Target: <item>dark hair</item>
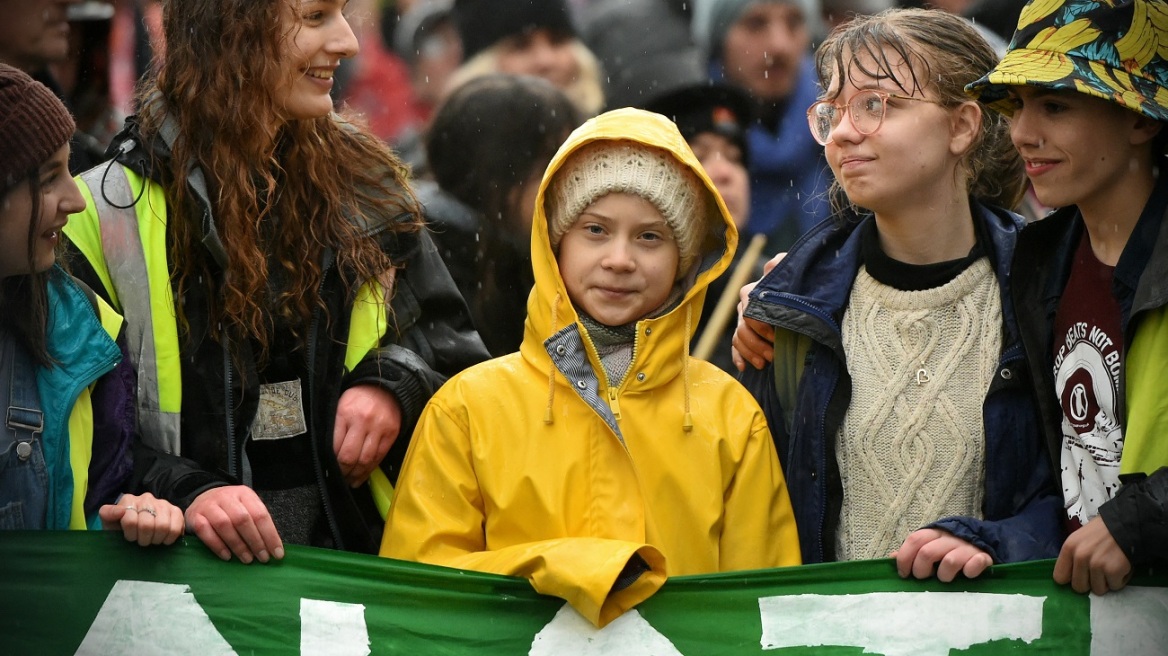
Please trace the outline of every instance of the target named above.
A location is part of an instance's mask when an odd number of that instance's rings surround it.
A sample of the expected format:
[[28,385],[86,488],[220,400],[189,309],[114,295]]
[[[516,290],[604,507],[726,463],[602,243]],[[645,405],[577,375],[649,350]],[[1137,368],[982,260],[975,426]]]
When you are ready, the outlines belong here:
[[425,141],[431,172],[441,188],[482,213],[488,221],[500,221],[512,227],[531,217],[518,217],[508,198],[510,192],[529,178],[536,167],[545,167],[566,137],[580,122],[577,111],[563,93],[545,80],[533,77],[492,74],[468,82],[453,92],[437,110]]
[[0,325],[13,333],[14,337],[36,363],[47,367],[54,363],[48,351],[46,337],[48,313],[47,288],[49,272],[35,272],[35,248],[38,239],[42,192],[38,172],[33,170],[25,178],[0,193],[0,204],[23,183],[27,184],[31,202],[31,214],[27,243],[29,274],[9,276],[0,281]]
[[[542,172],[570,132],[582,121],[570,100],[549,82],[534,77],[491,74],[473,80],[457,88],[437,110],[426,138],[426,148],[432,173],[439,187],[479,213],[482,222],[476,260],[482,289],[470,302],[473,317],[497,316],[485,311],[508,295],[524,294],[532,283],[528,224],[532,217],[521,216],[518,192],[526,182]],[[489,322],[475,321],[492,353],[505,349],[493,347],[490,332]]]
[[576,33],[567,4],[564,0],[462,0],[456,0],[453,10],[453,14],[463,45],[464,59],[469,60],[480,52],[508,37],[527,33],[540,28],[568,37],[575,37]]
[[[858,17],[832,31],[816,53],[816,69],[823,88],[830,88],[833,80],[846,80],[855,71],[874,78],[889,79],[907,94],[932,89],[943,106],[954,107],[971,100],[964,92],[965,86],[983,76],[997,64],[999,58],[985,40],[966,20],[940,10],[891,9],[872,16]],[[970,195],[983,202],[1007,208],[1014,208],[1023,195],[1025,179],[1022,162],[1010,139],[1008,122],[1001,114],[983,107],[980,134],[965,156],[962,165]],[[908,64],[908,79],[903,79],[890,57],[893,53]],[[842,195],[833,192],[833,203],[838,206]],[[872,62],[872,71],[863,62],[865,58]],[[838,182],[833,184],[833,191],[838,191]]]
[[1168,122],[1161,122],[1161,127],[1159,131],[1152,140],[1152,153],[1154,161],[1168,156]]

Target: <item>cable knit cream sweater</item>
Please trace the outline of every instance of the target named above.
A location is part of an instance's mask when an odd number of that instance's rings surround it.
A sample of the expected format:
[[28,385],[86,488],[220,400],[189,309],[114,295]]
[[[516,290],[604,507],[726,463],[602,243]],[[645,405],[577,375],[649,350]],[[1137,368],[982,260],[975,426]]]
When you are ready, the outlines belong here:
[[982,406],[1000,355],[1002,319],[999,288],[987,258],[981,258],[944,286],[922,291],[901,291],[879,283],[861,268],[852,289],[842,326],[843,344],[852,381],[852,398],[839,433],[836,450],[843,487],[843,501],[837,540],[837,556],[842,560],[882,558],[900,546],[907,534],[935,520],[952,515],[982,516],[985,461]]

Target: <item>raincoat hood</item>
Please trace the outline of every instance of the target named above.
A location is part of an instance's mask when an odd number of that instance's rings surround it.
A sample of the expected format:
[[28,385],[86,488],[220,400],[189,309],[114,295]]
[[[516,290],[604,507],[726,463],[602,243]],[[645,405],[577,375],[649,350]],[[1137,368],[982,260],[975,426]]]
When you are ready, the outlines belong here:
[[[525,359],[544,370],[551,366],[544,342],[567,327],[578,325],[581,335],[585,333],[559,272],[557,257],[551,246],[545,200],[550,182],[574,153],[589,143],[606,140],[627,141],[664,150],[693,172],[711,196],[706,217],[691,217],[705,224],[698,263],[681,282],[685,290],[681,302],[662,316],[637,321],[638,343],[642,338],[660,340],[650,349],[637,347],[629,371],[644,370],[647,353],[688,354],[688,345],[700,317],[700,313],[708,285],[729,267],[738,243],[738,234],[730,213],[717,190],[674,123],[661,115],[637,109],[626,108],[607,112],[588,121],[574,131],[552,159],[543,177],[536,200],[532,226],[531,247],[535,285],[528,301],[528,316],[521,351]],[[653,362],[659,382],[668,380],[680,370],[684,358],[673,357]],[[589,359],[597,370],[601,369],[595,349],[588,346]]]

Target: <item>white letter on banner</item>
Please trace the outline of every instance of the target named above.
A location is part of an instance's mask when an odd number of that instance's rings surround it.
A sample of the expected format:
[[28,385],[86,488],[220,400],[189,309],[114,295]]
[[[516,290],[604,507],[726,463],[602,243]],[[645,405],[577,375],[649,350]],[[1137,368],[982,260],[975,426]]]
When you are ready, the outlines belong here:
[[122,580],[114,585],[93,622],[76,654],[102,656],[113,654],[133,654],[137,655],[170,654],[197,656],[235,656],[235,652],[215,628],[186,585]]
[[535,637],[528,656],[560,656],[567,653],[577,656],[620,654],[630,656],[682,656],[675,646],[664,636],[657,631],[635,610],[629,610],[601,630],[596,628],[566,603],[556,615]]
[[962,593],[905,593],[901,592],[846,595],[796,595],[759,598],[762,626],[761,647],[766,650],[790,647],[842,646],[863,647],[866,653],[878,653],[887,656],[947,656],[951,649],[965,649],[973,645],[1001,639],[1022,640],[1028,644],[1041,637],[1044,597],[1014,594]]
[[365,605],[306,599],[301,599],[301,655],[354,656],[368,656],[370,652],[370,643],[364,615]]
[[1090,595],[1091,654],[1102,656],[1113,654],[1149,654],[1162,653],[1168,643],[1168,589],[1130,586],[1117,592],[1110,592],[1102,596]]

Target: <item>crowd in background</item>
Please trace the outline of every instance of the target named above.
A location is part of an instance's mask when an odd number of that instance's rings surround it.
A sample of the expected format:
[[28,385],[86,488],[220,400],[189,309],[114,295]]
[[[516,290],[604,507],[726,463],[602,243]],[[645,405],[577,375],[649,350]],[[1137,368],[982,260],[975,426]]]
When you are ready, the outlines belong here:
[[[921,6],[914,0],[796,0],[778,2],[645,0],[531,0],[497,3],[445,0],[350,0],[346,8],[361,49],[355,57],[341,61],[332,91],[338,105],[357,116],[409,165],[442,252],[493,355],[515,350],[522,335],[522,307],[530,285],[527,234],[536,183],[559,140],[583,120],[607,109],[630,106],[661,112],[677,120],[729,204],[742,235],[742,252],[755,234],[765,236],[767,254],[786,251],[802,233],[828,216],[830,177],[821,149],[807,134],[803,113],[820,92],[811,65],[813,46],[836,24],[896,6]],[[2,60],[27,72],[58,94],[78,120],[69,169],[77,175],[100,162],[126,116],[134,112],[134,86],[165,53],[159,0],[69,1],[23,3],[0,40],[14,43]],[[945,1],[929,5],[968,17],[992,45],[1004,49],[1022,5],[1021,0]],[[566,98],[566,105],[544,89],[544,102],[524,103],[500,87],[509,84],[536,86],[535,81],[499,82],[464,91],[453,100],[473,109],[440,111],[448,96],[474,78],[493,74],[540,77]],[[20,42],[44,27],[35,26],[43,12],[66,13],[70,26],[67,50],[19,54]],[[721,319],[716,343],[704,356],[731,371],[728,324]],[[704,332],[728,276],[710,291],[701,327]],[[1031,197],[1024,215],[1043,211]]]

